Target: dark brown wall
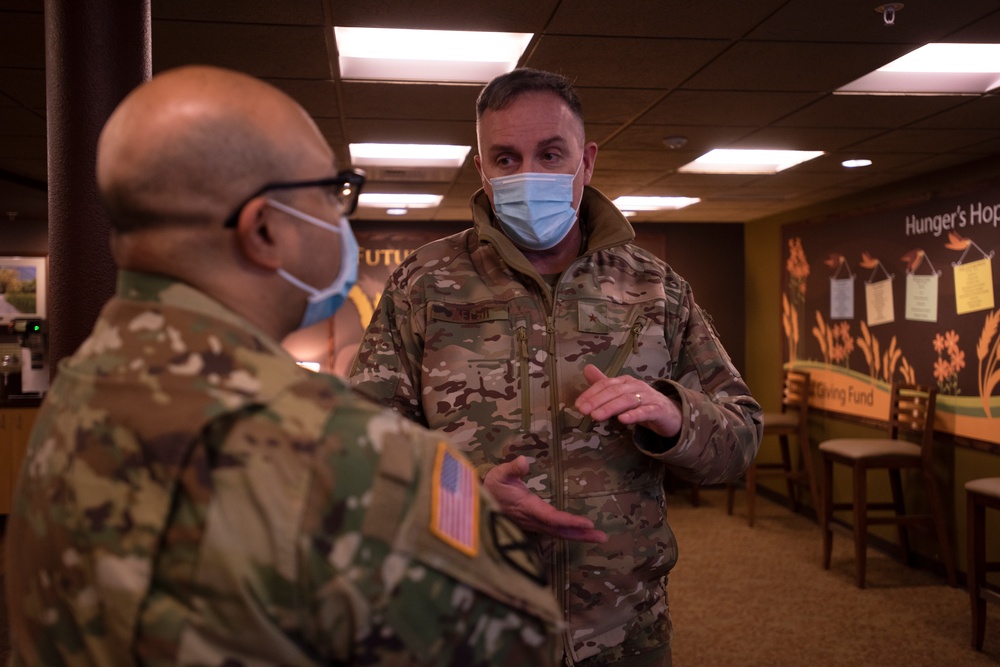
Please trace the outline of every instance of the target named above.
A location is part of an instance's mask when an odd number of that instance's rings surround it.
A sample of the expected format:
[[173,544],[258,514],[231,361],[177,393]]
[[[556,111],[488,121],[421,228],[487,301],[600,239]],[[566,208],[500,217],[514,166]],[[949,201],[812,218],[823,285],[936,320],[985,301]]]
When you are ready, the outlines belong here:
[[[724,345],[735,365],[741,372],[745,371],[745,358],[744,254],[744,231],[742,223],[640,223],[635,226],[637,244],[664,260],[681,276],[692,285],[697,303],[712,317]],[[355,229],[375,232],[405,235],[413,230],[413,223],[360,222],[355,224]],[[432,233],[439,237],[460,231],[470,225],[466,222],[419,223],[420,233]]]
[[744,228],[740,223],[641,223],[636,225],[637,243],[666,261],[676,273],[688,281],[692,287],[696,301],[712,318],[724,346],[737,369],[744,374],[746,370],[745,362],[746,318],[744,295]]
[[45,221],[25,221],[17,220],[13,221],[4,220],[0,222],[0,255],[8,256],[15,255],[44,255],[48,254],[47,239],[47,225]]

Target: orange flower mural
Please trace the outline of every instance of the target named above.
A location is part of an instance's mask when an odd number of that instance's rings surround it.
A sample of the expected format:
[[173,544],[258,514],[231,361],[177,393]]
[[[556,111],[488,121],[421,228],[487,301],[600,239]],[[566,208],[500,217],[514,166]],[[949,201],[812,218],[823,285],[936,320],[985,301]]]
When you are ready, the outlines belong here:
[[934,377],[937,382],[940,391],[944,394],[957,395],[961,393],[958,384],[958,372],[965,367],[965,353],[958,346],[959,336],[953,329],[943,335],[937,333],[933,340],[933,347],[938,356],[934,364]]
[[789,343],[789,362],[793,364],[797,357],[797,351],[800,338],[799,331],[800,312],[804,315],[807,281],[810,269],[800,237],[795,237],[788,240],[789,255],[786,264],[786,269],[788,273],[788,286],[787,293],[782,296],[782,313],[783,327]]

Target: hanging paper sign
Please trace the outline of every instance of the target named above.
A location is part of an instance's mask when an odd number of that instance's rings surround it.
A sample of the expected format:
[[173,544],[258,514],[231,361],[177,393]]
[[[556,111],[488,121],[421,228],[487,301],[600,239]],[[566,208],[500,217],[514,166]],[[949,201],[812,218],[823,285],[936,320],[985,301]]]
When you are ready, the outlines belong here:
[[[866,293],[867,322],[869,327],[881,324],[894,322],[894,305],[892,289],[893,275],[888,273],[884,265],[876,258],[871,256],[867,252],[863,252],[861,265],[867,268],[873,268],[872,273],[865,285]],[[878,282],[874,281],[875,275],[880,268],[886,279]]]
[[[906,281],[905,311],[904,316],[906,320],[932,322],[936,322],[938,313],[938,290],[940,271],[936,270],[923,249],[917,249],[903,258],[909,259],[911,263],[907,270]],[[916,274],[917,269],[924,263],[928,264],[931,274]]]
[[987,257],[983,259],[954,266],[954,274],[956,298],[956,309],[957,315],[995,308],[991,258]]
[[907,274],[906,279],[905,319],[913,321],[936,322],[938,306],[938,274],[921,275]]
[[830,319],[854,319],[854,276],[845,279],[830,278]]
[[891,278],[874,283],[866,283],[867,326],[870,326],[894,322],[894,307]]
[[[855,277],[843,255],[826,262],[832,267],[832,261],[837,261],[836,269],[830,280],[830,319],[854,319],[854,293]],[[840,278],[842,270],[846,271],[848,277]]]

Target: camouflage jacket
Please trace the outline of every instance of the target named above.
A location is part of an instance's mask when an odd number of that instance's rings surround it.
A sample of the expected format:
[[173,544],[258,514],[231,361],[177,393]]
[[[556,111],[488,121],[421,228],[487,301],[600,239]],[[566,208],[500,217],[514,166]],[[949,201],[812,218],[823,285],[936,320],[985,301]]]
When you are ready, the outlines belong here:
[[[474,228],[424,246],[408,257],[388,280],[380,304],[363,339],[350,378],[355,387],[412,420],[445,433],[466,452],[483,475],[488,467],[525,454],[532,463],[527,486],[560,509],[590,517],[610,538],[606,545],[542,541],[553,588],[564,607],[568,624],[566,647],[574,661],[592,656],[658,627],[649,641],[655,645],[670,640],[663,578],[676,560],[676,541],[666,522],[661,485],[665,465],[684,479],[704,484],[738,478],[755,456],[762,432],[760,410],[692,296],[691,288],[661,261],[633,244],[632,226],[602,194],[587,187],[579,213],[588,240],[585,250],[564,272],[553,290],[492,221],[489,201],[481,190],[473,199]],[[590,362],[609,375],[629,374],[644,380],[680,404],[684,421],[678,437],[668,442],[647,430],[625,427],[616,421],[592,423],[573,410],[574,401],[587,385],[582,370]]]
[[473,467],[436,435],[358,397],[339,379],[301,369],[277,343],[205,295],[163,277],[122,272],[117,296],[105,307],[90,338],[64,363],[39,413],[7,531],[6,579],[15,665],[500,665],[553,664],[558,659],[560,612],[548,589],[531,578],[541,576],[541,565],[513,547],[524,539],[479,491]]

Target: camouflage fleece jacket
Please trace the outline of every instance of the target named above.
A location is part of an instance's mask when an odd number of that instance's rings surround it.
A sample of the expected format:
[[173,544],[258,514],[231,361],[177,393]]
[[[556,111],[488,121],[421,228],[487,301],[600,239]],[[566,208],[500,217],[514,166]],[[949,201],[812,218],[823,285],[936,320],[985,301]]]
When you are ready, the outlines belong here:
[[64,363],[41,409],[7,529],[6,579],[15,665],[498,665],[554,664],[558,657],[560,612],[548,589],[525,575],[533,566],[520,551],[502,549],[524,539],[477,489],[474,469],[435,435],[357,397],[340,379],[300,369],[279,344],[200,292],[162,277],[125,272],[86,343]]
[[[693,483],[710,483],[736,479],[755,457],[761,434],[761,411],[684,282],[661,261],[633,244],[630,224],[604,196],[588,186],[579,211],[587,240],[585,251],[564,272],[553,290],[493,223],[489,202],[482,190],[473,197],[474,228],[424,246],[409,256],[388,280],[382,299],[362,342],[351,373],[353,386],[412,420],[445,433],[466,452],[482,474],[490,466],[525,454],[532,463],[527,486],[560,509],[587,516],[610,537],[606,544],[542,541],[550,579],[567,615],[567,653],[576,661],[623,645],[648,649],[670,640],[664,578],[676,560],[677,544],[666,521],[661,484],[665,467]],[[609,375],[632,374],[679,402],[684,420],[678,437],[668,442],[647,430],[626,427],[614,420],[594,424],[573,410],[574,399],[587,387],[582,368],[591,362]]]

